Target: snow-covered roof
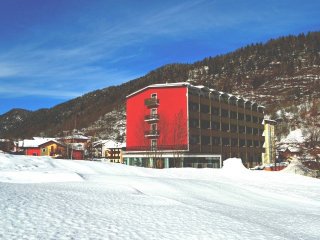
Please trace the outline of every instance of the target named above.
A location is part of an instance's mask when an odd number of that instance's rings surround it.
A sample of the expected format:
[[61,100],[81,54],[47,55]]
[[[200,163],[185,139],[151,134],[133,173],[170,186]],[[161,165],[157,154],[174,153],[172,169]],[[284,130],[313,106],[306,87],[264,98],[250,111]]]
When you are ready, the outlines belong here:
[[18,147],[25,148],[39,147],[39,145],[41,145],[45,143],[50,141],[54,141],[56,139],[54,138],[47,138],[37,137],[33,137],[33,139],[26,139],[19,141],[18,142]]
[[104,146],[106,148],[122,148],[126,147],[126,143],[123,143],[112,140],[100,140],[95,142],[94,141],[93,146],[101,145],[100,144]]
[[73,134],[75,135],[72,135],[64,137],[64,139],[78,139],[85,140],[89,140],[90,138],[86,136],[78,134]]
[[303,143],[305,142],[305,138],[304,137],[301,129],[297,129],[292,131],[287,135],[287,137],[281,140],[281,143]]

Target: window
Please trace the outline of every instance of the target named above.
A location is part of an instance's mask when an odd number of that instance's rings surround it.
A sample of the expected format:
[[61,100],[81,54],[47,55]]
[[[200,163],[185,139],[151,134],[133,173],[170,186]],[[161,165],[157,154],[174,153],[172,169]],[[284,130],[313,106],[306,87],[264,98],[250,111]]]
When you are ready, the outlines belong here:
[[230,126],[231,132],[237,132],[237,125],[230,124],[232,125]]
[[225,109],[221,109],[221,116],[227,118],[229,117],[229,111]]
[[199,136],[197,135],[191,135],[190,138],[190,144],[197,144],[201,141],[199,141]]
[[157,150],[157,140],[156,139],[152,139],[151,142],[151,150],[154,150],[152,151]]
[[238,139],[233,139],[235,138],[231,139],[231,145],[234,146],[238,146]]
[[213,121],[212,124],[212,129],[216,130],[220,130],[220,122]]
[[197,119],[190,119],[190,127],[193,128],[199,128],[199,120]]
[[221,143],[220,137],[212,137],[212,143],[214,146],[218,146],[222,144]]
[[247,122],[251,122],[251,115],[246,115],[246,120]]
[[46,148],[42,148],[42,152],[45,153],[46,152]]
[[157,124],[155,123],[150,125],[150,129],[153,131],[156,131],[157,129]]
[[238,119],[241,121],[245,120],[244,119],[244,114],[243,113],[239,113],[238,115]]
[[189,110],[192,111],[198,112],[199,110],[199,104],[197,103],[189,102]]
[[208,136],[202,136],[201,139],[201,144],[204,145],[210,145],[210,137]]
[[245,126],[239,126],[239,133],[245,133]]
[[201,114],[202,113],[209,113],[210,111],[210,109],[208,105],[201,104],[200,107]]
[[253,128],[253,133],[254,135],[258,135],[258,129],[257,128]]
[[233,119],[237,119],[237,113],[233,111],[231,111],[230,114],[230,118]]
[[240,139],[239,143],[240,147],[244,147],[245,145],[245,139]]
[[213,107],[211,109],[212,115],[216,116],[220,116],[220,112],[219,108]]
[[151,96],[151,98],[157,98],[157,93],[152,93]]
[[247,146],[250,146],[251,147],[253,143],[252,144],[252,140],[247,140]]
[[257,117],[255,116],[253,116],[253,122],[255,123],[259,123],[259,121]]
[[222,131],[227,131],[225,132],[229,131],[229,124],[222,124]]
[[152,108],[151,111],[151,115],[153,115],[157,114],[157,109],[156,108]]
[[255,147],[259,147],[259,141],[254,141],[254,145]]
[[246,127],[246,133],[248,134],[252,134],[252,128],[250,127]]
[[201,120],[201,128],[204,129],[210,129],[210,122],[206,120]]
[[222,138],[222,145],[225,146],[229,146],[230,144],[230,139],[228,138]]

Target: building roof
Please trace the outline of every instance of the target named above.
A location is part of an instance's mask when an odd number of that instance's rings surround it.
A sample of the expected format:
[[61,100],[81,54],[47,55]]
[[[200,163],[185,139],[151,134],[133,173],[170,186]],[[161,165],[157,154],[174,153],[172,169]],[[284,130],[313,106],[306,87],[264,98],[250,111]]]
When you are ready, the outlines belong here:
[[95,142],[94,141],[93,146],[101,145],[100,144],[106,148],[122,148],[126,147],[126,143],[122,143],[112,140],[100,140]]
[[193,85],[188,82],[179,82],[175,83],[170,83],[154,84],[147,86],[130,94],[125,97],[128,98],[129,98],[139,93],[151,88],[157,88],[176,87],[184,87],[192,88],[208,92],[217,92],[221,95],[227,95],[229,98],[234,97],[238,100],[242,99],[245,102],[250,102],[251,104],[251,105],[255,104],[259,105],[257,107],[261,108],[265,108],[266,107],[257,104],[257,103],[251,101],[240,97],[236,97],[235,95],[219,91],[215,90],[216,89],[211,89],[205,86],[201,85]]
[[19,141],[18,142],[18,147],[25,148],[36,148],[45,143],[51,141],[56,140],[53,138],[47,138],[37,137],[33,137],[33,139],[26,139]]

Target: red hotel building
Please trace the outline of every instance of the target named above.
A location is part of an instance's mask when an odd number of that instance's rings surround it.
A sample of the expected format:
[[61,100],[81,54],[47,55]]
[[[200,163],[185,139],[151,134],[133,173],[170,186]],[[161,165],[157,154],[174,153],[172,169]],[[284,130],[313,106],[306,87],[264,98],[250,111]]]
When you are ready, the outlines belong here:
[[247,166],[252,166],[261,163],[261,157],[263,150],[263,107],[257,104],[238,97],[201,86],[194,86],[185,82],[179,83],[157,84],[148,86],[127,96],[127,129],[126,151],[124,155],[124,162],[129,165],[160,168],[177,167],[221,167],[222,160],[232,157],[240,157]]

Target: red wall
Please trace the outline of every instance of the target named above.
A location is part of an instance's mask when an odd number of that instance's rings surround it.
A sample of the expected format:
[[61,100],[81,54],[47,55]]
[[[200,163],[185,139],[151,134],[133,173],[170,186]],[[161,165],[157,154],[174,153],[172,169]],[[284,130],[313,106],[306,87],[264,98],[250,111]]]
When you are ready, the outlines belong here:
[[160,133],[157,144],[163,146],[173,146],[184,145],[186,148],[188,143],[187,128],[187,86],[182,86],[180,87],[150,88],[136,94],[127,98],[127,125],[126,134],[127,138],[126,147],[128,151],[133,150],[137,147],[150,149],[150,140],[144,136],[144,132],[150,129],[150,124],[144,121],[144,117],[150,114],[150,109],[146,107],[144,103],[145,99],[150,98],[152,93],[156,93],[159,101],[159,105],[157,108],[157,114],[159,114],[158,129]]
[[40,156],[40,148],[26,148],[25,153],[27,155],[31,155],[32,156],[33,155]]
[[75,160],[83,160],[84,158],[83,154],[84,155],[82,150],[73,150],[72,155],[72,159]]

